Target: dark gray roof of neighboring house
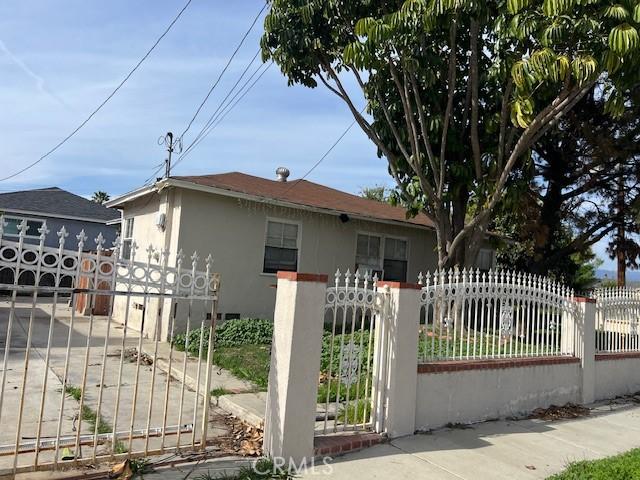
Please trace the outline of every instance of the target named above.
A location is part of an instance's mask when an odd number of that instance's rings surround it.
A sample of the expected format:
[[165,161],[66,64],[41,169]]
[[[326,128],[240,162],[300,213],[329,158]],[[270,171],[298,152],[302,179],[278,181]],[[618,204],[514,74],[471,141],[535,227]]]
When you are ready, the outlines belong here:
[[0,211],[19,211],[40,214],[44,216],[67,217],[73,217],[91,220],[108,221],[119,218],[121,214],[118,210],[106,207],[80,196],[56,187],[49,188],[10,192],[0,194]]

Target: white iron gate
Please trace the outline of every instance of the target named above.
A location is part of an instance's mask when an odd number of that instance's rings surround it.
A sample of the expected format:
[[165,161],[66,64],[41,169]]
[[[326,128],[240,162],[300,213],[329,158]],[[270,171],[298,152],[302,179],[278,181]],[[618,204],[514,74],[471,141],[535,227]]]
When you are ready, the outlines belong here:
[[[148,246],[140,262],[136,257],[137,245],[131,244],[129,260],[121,260],[118,239],[113,249],[105,249],[102,235],[97,236],[93,252],[87,251],[87,239],[83,232],[78,235],[75,249],[66,249],[68,234],[64,227],[58,233],[58,249],[45,246],[48,231],[46,223],[39,229],[39,237],[27,236],[28,224],[23,220],[16,236],[3,236],[4,219],[0,217],[0,324],[1,379],[0,384],[0,474],[58,467],[65,464],[93,463],[102,459],[114,459],[184,449],[204,448],[207,442],[213,331],[215,324],[219,276],[211,271],[211,257],[206,258],[204,271],[198,270],[199,257],[194,253],[188,265],[181,253],[174,255]],[[197,361],[187,362],[187,356],[163,341],[184,330],[188,349],[189,331],[200,327],[205,334],[200,336]],[[196,377],[196,389],[185,389],[186,375]]]
[[384,293],[378,290],[376,277],[357,271],[354,275],[348,271],[344,274],[336,272],[334,285],[327,288],[326,294],[323,343],[318,393],[319,414],[316,419],[316,434],[325,434],[341,431],[371,429],[380,421],[384,402],[384,372],[379,371],[383,363],[380,350],[384,342],[380,341],[385,311]]

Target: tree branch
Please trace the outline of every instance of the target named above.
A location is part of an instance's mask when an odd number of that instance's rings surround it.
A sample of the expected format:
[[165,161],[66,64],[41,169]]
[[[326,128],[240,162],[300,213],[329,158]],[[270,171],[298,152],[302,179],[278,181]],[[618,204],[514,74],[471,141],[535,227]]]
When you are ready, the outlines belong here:
[[479,116],[478,95],[479,88],[478,83],[478,19],[472,18],[470,24],[470,50],[471,50],[469,71],[471,88],[471,121],[470,130],[471,142],[476,179],[481,181],[482,175],[481,155],[478,131]]

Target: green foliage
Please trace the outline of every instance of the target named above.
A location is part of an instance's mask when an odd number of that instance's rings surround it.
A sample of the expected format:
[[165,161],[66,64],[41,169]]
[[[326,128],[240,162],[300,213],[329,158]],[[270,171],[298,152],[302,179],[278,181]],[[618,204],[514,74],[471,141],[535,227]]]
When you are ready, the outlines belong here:
[[[229,320],[216,327],[216,335],[214,343],[215,347],[234,347],[244,345],[270,344],[273,333],[273,324],[270,320],[245,318],[246,319]],[[183,333],[174,336],[173,341],[174,348],[180,351],[184,351],[186,346],[190,354],[197,356],[200,350],[201,335],[203,344],[202,351],[203,357],[208,353],[209,329],[205,328],[204,333],[198,328],[190,330],[188,337]]]
[[66,385],[65,388],[65,393],[70,396],[75,400],[79,402],[81,398],[82,394],[82,390],[80,387],[73,385]]
[[338,420],[345,423],[352,424],[354,423],[361,424],[366,422],[372,410],[371,404],[365,400],[360,400],[357,402],[350,402],[346,407],[342,407],[338,413]]
[[332,349],[331,336],[331,332],[324,332],[322,341],[321,372],[328,372],[330,363],[332,374],[337,374],[341,359],[340,354],[341,348],[341,344],[347,344],[352,341],[356,346],[361,347],[360,352],[360,363],[363,367],[367,365],[367,358],[369,342],[370,337],[369,333],[366,329],[363,333],[357,331],[352,335],[346,332],[345,335],[337,334],[334,339]]
[[223,387],[225,386],[220,386],[222,387],[217,387],[211,390],[210,393],[213,397],[218,397],[229,394],[232,394],[233,392]]
[[229,371],[236,377],[250,381],[262,390],[267,389],[270,363],[270,345],[243,345],[236,347],[219,347],[214,349],[213,360],[213,364]]
[[[433,221],[438,232],[439,259],[443,267],[465,262],[464,255],[456,255],[456,248],[471,250],[487,227],[492,213],[507,196],[513,180],[528,166],[533,144],[548,128],[570,113],[589,90],[602,91],[604,111],[617,118],[628,108],[629,92],[640,82],[640,36],[640,5],[637,0],[508,0],[504,2],[461,0],[271,0],[261,43],[264,61],[274,60],[291,85],[298,84],[313,88],[322,83],[346,103],[361,127],[386,159],[399,191],[395,201],[405,206],[410,216],[422,212]],[[368,115],[361,117],[357,106],[364,100]],[[350,77],[360,90],[346,83]],[[464,228],[471,223],[478,229]]]
[[623,454],[599,460],[574,462],[563,472],[549,477],[548,480],[640,480],[640,449],[635,449]]
[[145,474],[145,473],[149,473],[153,471],[153,466],[150,460],[146,458],[135,458],[130,460],[130,464],[131,470],[134,476],[141,476]]

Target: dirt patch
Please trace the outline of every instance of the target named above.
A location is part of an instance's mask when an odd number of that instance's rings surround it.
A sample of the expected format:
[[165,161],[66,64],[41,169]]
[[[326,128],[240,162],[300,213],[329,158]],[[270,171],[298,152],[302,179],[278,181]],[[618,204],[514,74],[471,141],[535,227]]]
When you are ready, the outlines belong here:
[[547,408],[538,408],[531,413],[528,418],[533,419],[551,420],[552,421],[564,419],[570,419],[588,416],[590,413],[590,409],[581,405],[570,403],[568,403],[563,406],[552,405]]

